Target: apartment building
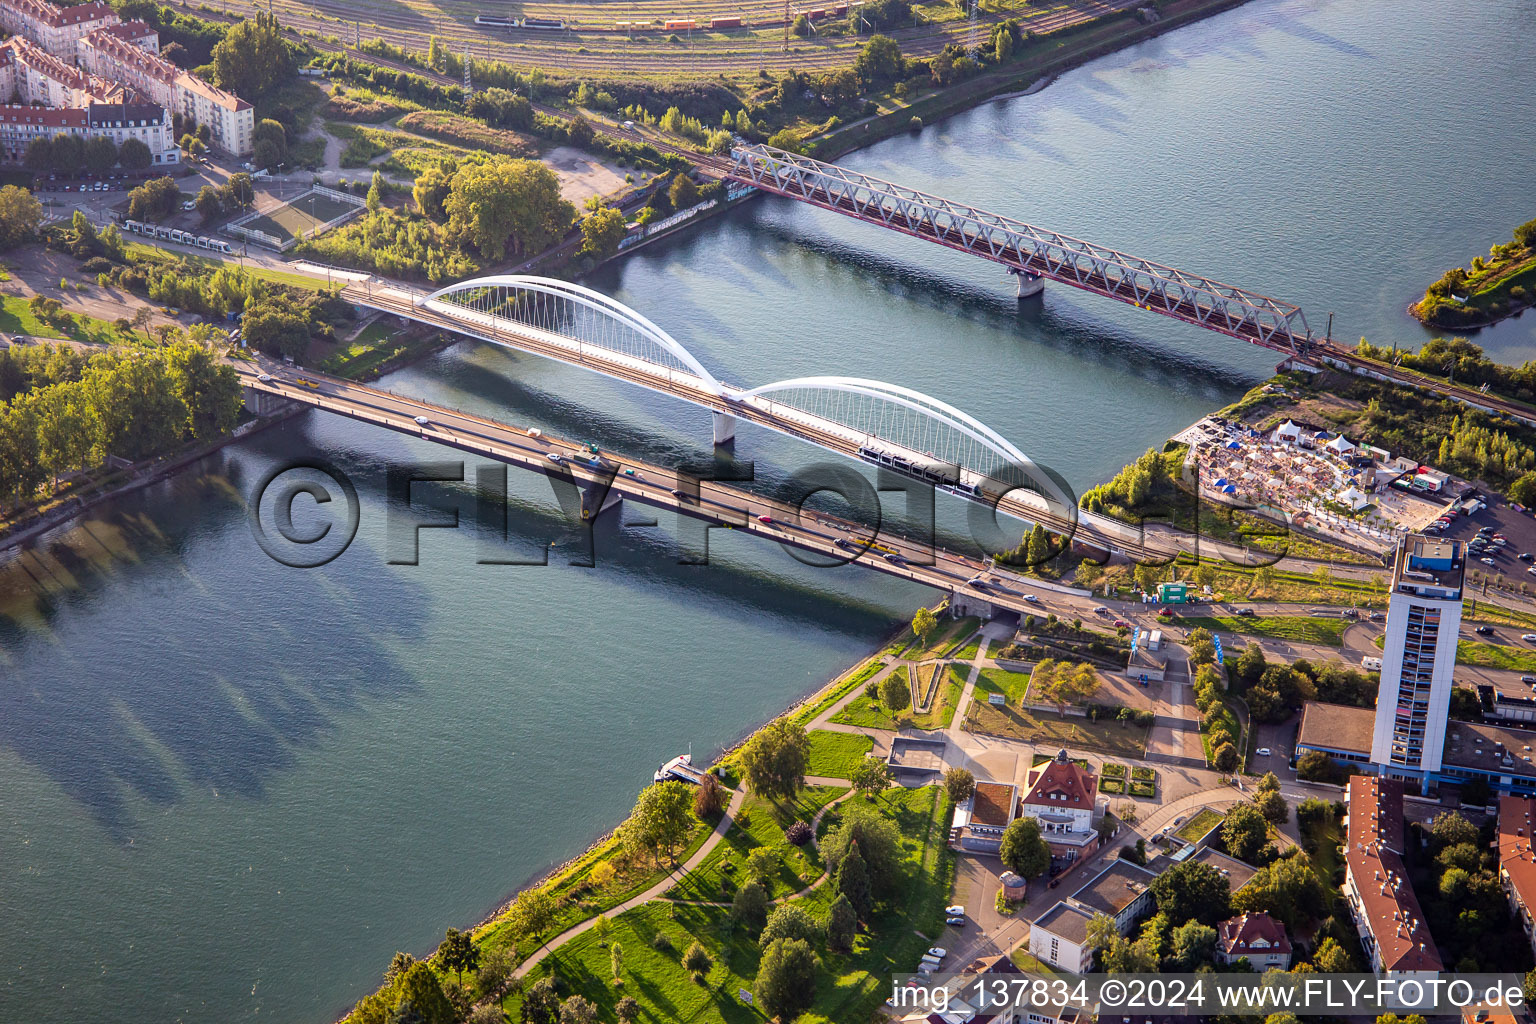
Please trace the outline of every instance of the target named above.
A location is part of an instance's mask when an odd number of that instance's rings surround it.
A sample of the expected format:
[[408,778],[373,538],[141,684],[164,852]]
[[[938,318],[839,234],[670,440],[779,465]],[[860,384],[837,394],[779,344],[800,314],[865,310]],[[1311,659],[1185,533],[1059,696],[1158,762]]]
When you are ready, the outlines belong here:
[[1158,877],[1156,872],[1124,860],[1116,860],[1083,886],[1036,921],[1030,931],[1029,952],[1037,958],[1061,969],[1076,973],[1085,973],[1091,966],[1096,947],[1088,941],[1088,926],[1095,915],[1102,913],[1113,919],[1116,929],[1124,934],[1137,918],[1149,910],[1153,901],[1149,885]]
[[1504,796],[1499,803],[1498,828],[1498,850],[1500,878],[1513,914],[1520,922],[1528,942],[1536,953],[1536,852],[1532,845],[1533,813],[1536,809],[1536,800],[1524,797]]
[[1465,546],[1460,542],[1411,535],[1400,540],[1394,564],[1387,616],[1380,685],[1370,755],[1381,776],[1409,781],[1426,791],[1442,766],[1462,605]]
[[237,156],[248,156],[253,150],[254,110],[251,104],[232,93],[217,88],[171,63],[154,51],[139,45],[131,32],[103,29],[91,33],[79,40],[76,57],[81,68],[95,75],[118,82],[183,116],[209,126],[212,145]]
[[113,140],[119,147],[130,138],[139,140],[148,146],[156,165],[175,165],[180,163],[180,153],[175,136],[170,112],[160,105],[149,103],[92,103],[86,108],[87,134],[104,136]]
[[1375,973],[1401,974],[1442,971],[1443,964],[1407,875],[1403,858],[1404,829],[1402,780],[1358,775],[1351,778],[1346,793],[1347,807],[1344,896]]
[[108,4],[98,0],[67,7],[60,7],[45,0],[3,0],[0,4],[0,27],[13,36],[24,37],[54,56],[73,61],[77,41],[96,29],[120,24],[121,20]]
[[0,44],[0,97],[20,103],[56,108],[79,108],[91,102],[113,100],[121,95],[122,87],[113,82],[96,77],[55,56],[23,37],[15,36]]

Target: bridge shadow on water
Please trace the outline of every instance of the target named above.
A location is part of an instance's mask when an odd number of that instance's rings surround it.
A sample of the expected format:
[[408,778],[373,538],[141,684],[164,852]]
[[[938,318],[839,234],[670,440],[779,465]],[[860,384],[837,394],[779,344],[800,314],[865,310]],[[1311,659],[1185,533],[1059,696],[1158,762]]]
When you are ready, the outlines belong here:
[[[978,286],[934,273],[931,269],[810,234],[791,225],[760,217],[751,227],[791,251],[818,259],[821,273],[835,289],[839,278],[857,287],[878,287],[896,298],[975,324],[984,329],[1093,362],[1110,364],[1153,385],[1176,382],[1208,386],[1212,398],[1254,385],[1255,375],[1232,366],[1164,345],[1093,317],[1080,308],[1057,309],[1057,303],[1038,298],[1021,301],[1006,293],[1011,281],[999,289]],[[1215,343],[1241,350],[1252,346],[1213,334]],[[977,265],[1002,277],[1000,266],[978,259]],[[1069,286],[1047,282],[1047,291],[1070,292]],[[1109,303],[1116,301],[1084,294],[1085,300]]]
[[403,695],[417,686],[384,642],[418,640],[426,606],[420,586],[380,572],[361,586],[349,586],[337,570],[290,570],[268,560],[249,539],[240,496],[261,472],[244,453],[211,456],[192,471],[114,502],[104,511],[0,562],[0,742],[72,797],[117,843],[132,841],[138,803],[168,809],[195,791],[260,800],[273,776],[292,767],[301,749],[315,747],[340,728],[340,719],[368,705]]

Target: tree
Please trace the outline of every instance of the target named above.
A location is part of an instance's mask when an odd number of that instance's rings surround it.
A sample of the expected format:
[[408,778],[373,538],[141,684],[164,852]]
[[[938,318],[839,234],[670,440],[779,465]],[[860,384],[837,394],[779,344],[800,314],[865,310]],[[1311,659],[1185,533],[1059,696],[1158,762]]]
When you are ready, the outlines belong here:
[[1224,772],[1234,771],[1239,765],[1239,756],[1235,747],[1230,741],[1220,744],[1213,752],[1212,758],[1214,767],[1218,770]]
[[905,63],[899,45],[887,35],[878,34],[871,37],[855,60],[853,70],[866,87],[872,87],[895,80],[903,74]]
[[885,677],[880,686],[882,701],[889,710],[898,713],[910,706],[911,700],[910,685],[905,671],[898,670],[892,672]]
[[413,197],[421,214],[435,223],[442,224],[447,222],[447,214],[444,208],[444,203],[449,194],[452,180],[449,174],[438,166],[428,169],[416,179],[413,190]]
[[56,170],[67,173],[76,173],[83,166],[85,154],[85,140],[83,136],[59,134],[54,137],[52,148],[53,165]]
[[804,778],[809,761],[810,743],[804,726],[782,717],[770,723],[751,737],[742,747],[740,757],[748,786],[754,794],[776,801],[789,800],[804,784]]
[[43,215],[42,204],[26,189],[11,184],[0,188],[0,249],[9,249],[35,237]]
[[1314,969],[1320,973],[1355,973],[1358,969],[1352,957],[1336,939],[1329,936],[1323,938],[1314,951],[1312,962]]
[[251,174],[244,172],[240,172],[231,175],[223,188],[222,198],[229,207],[242,209],[251,205],[255,198],[254,181]]
[[975,781],[974,776],[969,770],[962,768],[952,768],[945,773],[945,780],[946,790],[951,801],[957,804],[971,797],[975,789]]
[[1319,751],[1308,751],[1297,758],[1297,774],[1300,779],[1310,781],[1332,782],[1338,779],[1340,771],[1333,759],[1326,754]]
[[1000,856],[1004,864],[1026,879],[1037,877],[1045,873],[1050,867],[1051,857],[1049,846],[1042,837],[1038,821],[1033,818],[1024,817],[1016,819],[1007,826],[1001,842]]
[[478,980],[482,991],[494,995],[500,995],[505,989],[517,966],[518,961],[515,949],[503,947],[483,953],[478,971]]
[[1191,971],[1202,964],[1210,962],[1217,940],[1217,933],[1214,928],[1195,920],[1188,920],[1185,924],[1174,929],[1172,933],[1172,954],[1181,969]]
[[769,885],[778,874],[781,866],[781,857],[772,847],[757,847],[748,856],[746,866],[747,873],[750,878],[764,885]]
[[553,922],[557,907],[556,899],[546,888],[528,889],[519,894],[510,907],[508,916],[515,932],[522,936],[539,937]]
[[180,190],[173,178],[161,177],[150,181],[130,191],[128,213],[129,219],[142,220],[158,220],[168,216],[176,210],[180,201]]
[[731,910],[731,916],[734,921],[751,929],[760,928],[764,925],[768,911],[768,898],[764,886],[756,880],[749,880],[736,891]]
[[725,805],[725,789],[714,773],[710,772],[705,774],[702,780],[695,790],[693,798],[694,814],[701,820],[714,817],[720,814]]
[[620,1024],[635,1024],[640,1018],[641,1007],[638,1001],[632,996],[625,996],[615,1005],[615,1013]]
[[1269,841],[1268,827],[1261,813],[1251,804],[1239,804],[1230,811],[1222,826],[1222,838],[1228,852],[1242,860],[1254,862]]
[[662,849],[672,861],[676,847],[685,840],[696,819],[691,814],[692,795],[687,784],[679,781],[665,781],[647,786],[639,796],[629,818],[620,829],[620,840],[631,853],[648,853],[654,855]]
[[383,179],[381,172],[375,169],[365,200],[366,209],[371,214],[377,214],[382,207]]
[[692,973],[707,973],[713,965],[713,961],[709,953],[701,943],[694,941],[687,949],[682,959],[682,965]]
[[1113,918],[1106,914],[1098,913],[1091,918],[1087,927],[1087,943],[1098,950],[1103,968],[1106,973],[1152,973],[1158,969],[1158,956],[1155,936],[1145,935],[1132,942],[1120,934]]
[[882,758],[869,754],[853,768],[851,779],[854,788],[871,800],[879,793],[884,791],[892,783],[892,775],[889,764]]
[[461,987],[463,983],[463,974],[465,970],[473,970],[479,965],[480,954],[469,933],[449,927],[435,954],[439,963],[446,969],[454,972]]
[[599,262],[607,259],[615,254],[627,231],[624,215],[618,210],[610,207],[601,207],[580,221],[583,240],[581,252]]
[[1166,914],[1170,920],[1194,920],[1213,925],[1230,915],[1230,883],[1216,868],[1195,860],[1188,860],[1169,868],[1151,883],[1150,888],[1159,913]]
[[802,940],[809,941],[815,937],[817,930],[816,923],[798,904],[788,903],[774,907],[767,920],[759,940],[760,948],[765,950],[776,941],[786,939]]
[[598,1024],[598,1011],[596,1005],[581,995],[573,995],[562,1003],[560,1009],[559,1024]]
[[415,962],[401,975],[396,984],[397,999],[396,1008],[407,1003],[413,1008],[422,1024],[451,1024],[456,1018],[455,1010],[444,993],[436,975],[425,962]]
[[937,626],[937,619],[932,610],[925,606],[919,608],[914,614],[910,625],[914,634],[920,643],[926,645],[929,637]]
[[1476,843],[1479,837],[1477,828],[1461,815],[1453,810],[1439,813],[1433,820],[1430,827],[1430,834],[1436,846],[1441,847],[1463,843]]
[[763,955],[753,987],[754,1002],[758,1008],[783,1024],[791,1021],[811,1006],[815,997],[815,984],[819,961],[808,942],[797,939],[781,939],[775,941]]
[[1292,856],[1279,859],[1259,870],[1248,883],[1232,896],[1233,912],[1266,912],[1293,930],[1307,921],[1317,920],[1326,915],[1329,896],[1305,858]]
[[51,137],[40,136],[31,140],[23,157],[23,167],[34,174],[42,174],[47,173],[55,169],[53,154],[53,141]]
[[118,152],[118,162],[126,171],[137,172],[148,169],[153,163],[153,154],[146,143],[136,138],[130,138],[124,140]]
[[292,54],[282,38],[280,25],[274,16],[258,10],[254,17],[237,22],[229,28],[224,37],[212,50],[213,83],[249,100],[265,95],[290,76],[293,69]]
[[525,993],[521,1015],[523,1024],[558,1024],[559,1002],[556,993],[555,979],[551,977],[543,977],[531,985]]
[[836,878],[837,891],[848,899],[860,919],[867,919],[873,907],[872,889],[868,869],[864,859],[855,844],[839,862]]
[[674,177],[668,192],[668,197],[674,210],[685,210],[699,203],[699,191],[697,186],[686,173],[678,172]]
[[1249,643],[1235,661],[1233,669],[1235,678],[1244,690],[1257,683],[1268,666],[1263,650],[1257,643]]
[[514,255],[541,251],[562,236],[575,218],[575,207],[560,196],[558,179],[548,167],[530,160],[500,159],[460,167],[451,182],[449,193],[443,204],[450,234],[472,245],[488,260],[502,261],[509,247]]
[[199,190],[195,198],[195,206],[204,224],[208,224],[220,217],[223,212],[223,206],[217,189],[210,185],[204,185]]
[[1274,790],[1264,790],[1256,794],[1253,800],[1254,805],[1268,822],[1277,825],[1285,823],[1289,816],[1289,806],[1279,792]]
[[885,891],[900,878],[900,834],[891,819],[877,812],[866,804],[850,803],[845,805],[843,822],[824,836],[818,845],[828,871],[833,877],[843,858],[856,845],[868,868],[875,891]]
[[84,168],[93,174],[104,174],[109,171],[116,165],[118,157],[117,147],[111,138],[103,135],[97,135],[86,139],[84,146]]
[[827,935],[828,945],[835,950],[846,952],[851,950],[857,930],[857,913],[846,896],[840,895],[830,909],[827,926]]

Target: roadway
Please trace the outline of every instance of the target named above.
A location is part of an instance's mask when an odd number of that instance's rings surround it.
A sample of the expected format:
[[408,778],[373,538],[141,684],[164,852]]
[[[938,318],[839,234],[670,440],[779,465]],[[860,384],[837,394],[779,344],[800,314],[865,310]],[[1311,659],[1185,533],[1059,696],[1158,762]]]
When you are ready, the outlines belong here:
[[[1028,582],[964,556],[939,550],[884,531],[872,538],[861,524],[809,511],[712,480],[696,480],[677,471],[561,439],[310,371],[266,363],[234,365],[245,387],[447,446],[565,480],[605,498],[616,496],[823,555],[833,562],[856,564],[949,593],[966,591],[1000,608],[1023,614],[1039,608],[1038,597],[1026,589]],[[967,582],[982,575],[988,577],[980,588]],[[594,454],[602,461],[599,468],[586,463]]]

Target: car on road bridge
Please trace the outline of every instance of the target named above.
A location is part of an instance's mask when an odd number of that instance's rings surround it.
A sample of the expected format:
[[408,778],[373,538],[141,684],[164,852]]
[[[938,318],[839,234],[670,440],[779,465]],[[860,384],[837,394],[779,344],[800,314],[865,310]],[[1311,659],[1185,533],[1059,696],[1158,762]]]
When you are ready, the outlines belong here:
[[853,546],[850,542],[843,538],[835,538],[833,542],[835,546],[841,549],[847,549],[851,550]]
[[258,376],[258,381],[264,383],[271,383],[274,378],[269,374],[263,373]]
[[774,523],[774,519],[769,515],[764,514],[756,517],[757,521],[766,525],[771,525]]
[[1033,603],[1039,603],[1039,597],[1033,594],[1024,594],[1023,598],[1026,602]]
[[430,425],[430,420],[425,415],[418,415],[414,417],[414,422],[421,426],[426,426]]
[[561,464],[564,460],[564,456],[558,453],[550,453],[546,456],[550,461],[556,464]]
[[903,556],[895,552],[888,552],[881,555],[884,559],[893,564],[902,564],[905,560]]

